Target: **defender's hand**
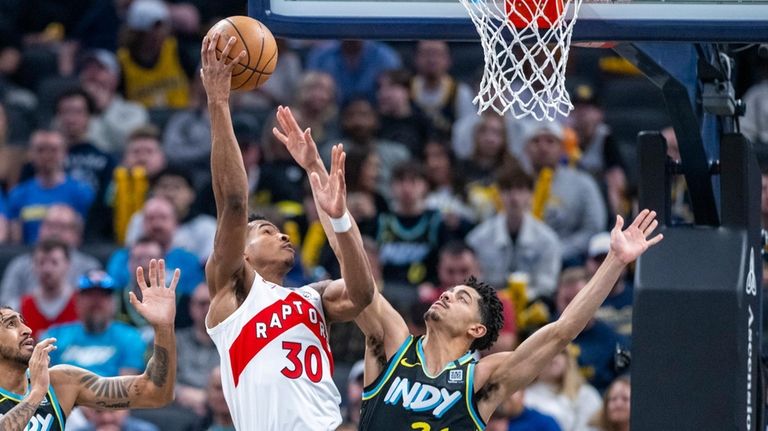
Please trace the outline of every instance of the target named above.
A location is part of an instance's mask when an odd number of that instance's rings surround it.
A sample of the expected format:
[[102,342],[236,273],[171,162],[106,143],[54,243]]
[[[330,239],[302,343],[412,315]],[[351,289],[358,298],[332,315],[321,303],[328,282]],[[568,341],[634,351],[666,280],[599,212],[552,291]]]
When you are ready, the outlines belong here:
[[342,144],[336,144],[332,150],[332,159],[330,176],[326,184],[323,185],[318,174],[313,171],[310,175],[311,188],[315,189],[317,202],[321,209],[332,218],[339,218],[343,216],[347,210],[346,201],[345,162],[346,155],[344,153]]
[[650,247],[658,243],[663,239],[663,235],[659,234],[649,239],[648,238],[653,232],[658,224],[655,211],[650,211],[646,209],[639,213],[633,222],[627,229],[622,231],[624,221],[622,217],[618,215],[615,226],[611,232],[611,242],[610,249],[621,262],[628,264],[636,259]]
[[272,131],[275,137],[284,144],[286,148],[294,159],[301,167],[307,171],[311,170],[319,160],[319,156],[317,146],[311,135],[311,130],[308,128],[302,131],[291,111],[288,107],[279,106],[277,112],[276,116],[279,128],[275,126]]
[[166,274],[165,263],[163,259],[158,260],[152,259],[149,265],[149,285],[148,287],[144,274],[143,268],[139,266],[136,271],[136,278],[142,293],[142,301],[139,301],[133,292],[129,293],[131,303],[144,318],[154,327],[173,325],[175,317],[176,307],[175,291],[180,277],[180,270],[176,269],[169,287],[165,287]]

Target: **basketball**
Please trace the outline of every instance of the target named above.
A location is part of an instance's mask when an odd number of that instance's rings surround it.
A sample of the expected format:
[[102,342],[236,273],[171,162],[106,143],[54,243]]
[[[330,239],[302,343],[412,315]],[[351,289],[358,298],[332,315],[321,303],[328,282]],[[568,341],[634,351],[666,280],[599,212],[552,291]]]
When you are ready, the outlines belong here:
[[231,80],[231,89],[239,91],[250,91],[265,83],[274,71],[277,62],[278,52],[276,42],[270,30],[259,21],[247,16],[232,16],[219,21],[206,33],[209,38],[216,32],[221,32],[221,36],[217,42],[216,50],[218,58],[225,47],[229,38],[234,36],[237,40],[229,54],[229,60],[234,59],[244,49],[247,55],[233,68]]

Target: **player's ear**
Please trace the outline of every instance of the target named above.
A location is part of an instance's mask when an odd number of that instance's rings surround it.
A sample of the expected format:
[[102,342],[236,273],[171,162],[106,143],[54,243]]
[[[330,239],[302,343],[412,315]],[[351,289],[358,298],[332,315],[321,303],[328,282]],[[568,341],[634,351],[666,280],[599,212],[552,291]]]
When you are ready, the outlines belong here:
[[476,323],[476,324],[471,325],[468,330],[468,334],[473,337],[473,338],[478,339],[482,337],[487,333],[487,329],[484,325],[480,323]]

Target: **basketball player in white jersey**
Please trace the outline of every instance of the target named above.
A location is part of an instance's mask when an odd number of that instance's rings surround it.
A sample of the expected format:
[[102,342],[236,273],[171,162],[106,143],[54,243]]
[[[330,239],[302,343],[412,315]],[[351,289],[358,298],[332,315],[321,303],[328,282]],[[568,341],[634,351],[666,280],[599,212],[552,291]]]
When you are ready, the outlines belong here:
[[[217,229],[213,252],[206,265],[206,276],[212,300],[205,324],[220,353],[223,389],[236,429],[247,431],[334,430],[341,422],[339,408],[340,396],[332,380],[333,364],[328,342],[328,326],[330,322],[352,320],[372,301],[374,283],[358,229],[347,212],[344,173],[345,155],[340,145],[334,148],[330,176],[319,158],[307,169],[321,221],[341,266],[342,279],[290,290],[280,285],[294,263],[295,252],[288,238],[272,223],[264,219],[248,219],[248,183],[241,154],[235,139],[229,111],[230,78],[235,61],[226,61],[235,39],[230,38],[218,61],[215,49],[220,33],[202,43],[202,80],[207,93],[212,132],[211,170],[217,210]],[[276,135],[288,145],[288,136],[304,135],[287,110],[278,111],[278,121],[285,134],[276,130]]]

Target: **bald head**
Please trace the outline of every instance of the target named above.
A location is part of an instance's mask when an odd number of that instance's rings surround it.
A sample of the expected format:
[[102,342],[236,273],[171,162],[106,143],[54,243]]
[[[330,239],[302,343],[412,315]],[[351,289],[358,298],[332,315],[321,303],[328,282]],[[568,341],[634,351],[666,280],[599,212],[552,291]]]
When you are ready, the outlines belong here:
[[55,239],[62,241],[72,248],[79,246],[82,240],[83,224],[82,218],[71,206],[60,204],[49,206],[40,228],[39,236],[40,240]]

